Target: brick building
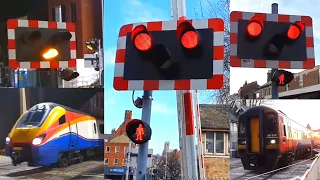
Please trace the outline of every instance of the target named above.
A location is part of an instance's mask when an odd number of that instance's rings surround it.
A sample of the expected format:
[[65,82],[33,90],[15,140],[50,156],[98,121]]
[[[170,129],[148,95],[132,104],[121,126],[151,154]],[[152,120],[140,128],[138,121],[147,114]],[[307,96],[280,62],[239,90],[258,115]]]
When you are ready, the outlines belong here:
[[230,175],[230,150],[229,145],[230,137],[229,133],[230,113],[230,106],[226,105],[208,105],[200,104],[200,109],[201,123],[203,144],[204,156],[204,161],[205,167],[206,177],[216,177],[229,179]]
[[[127,124],[132,118],[132,111],[126,110],[125,113],[125,117],[123,122],[119,127],[117,130],[113,129],[108,140],[106,140],[104,144],[105,148],[104,156],[105,174],[105,178],[117,179],[121,179],[125,177],[126,169],[126,150],[129,146],[130,141],[126,134],[125,129],[125,128]],[[135,144],[134,146],[133,142],[131,147],[135,147]]]
[[[307,70],[302,71],[294,74],[294,78],[290,83],[285,86],[278,87],[279,94],[279,98],[288,99],[302,98],[307,99],[319,99],[320,97],[320,66],[316,66],[315,68]],[[259,97],[265,99],[270,99],[271,97],[271,87],[270,76],[268,75],[267,83],[261,86],[259,89],[255,90],[255,94],[259,93]]]
[[102,0],[48,0],[48,21],[55,21],[55,7],[61,5],[62,17],[62,22],[71,22],[75,23],[76,27],[77,59],[83,59],[84,54],[88,53],[85,46],[85,42],[93,38],[98,38],[102,40],[103,35],[102,34]]

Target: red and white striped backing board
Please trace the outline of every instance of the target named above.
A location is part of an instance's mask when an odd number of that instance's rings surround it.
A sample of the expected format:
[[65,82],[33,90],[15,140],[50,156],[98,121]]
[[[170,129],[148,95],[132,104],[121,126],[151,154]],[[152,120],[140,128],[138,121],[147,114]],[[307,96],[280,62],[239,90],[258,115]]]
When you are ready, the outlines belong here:
[[[32,20],[10,19],[7,21],[8,39],[8,47],[9,67],[14,70],[20,68],[31,69],[54,68],[76,68],[76,44],[75,27],[74,23],[64,22],[44,21]],[[66,29],[72,34],[72,38],[70,40],[70,47],[71,59],[67,61],[49,61],[27,62],[18,62],[16,59],[16,44],[15,29],[18,27],[38,28],[61,29]]]
[[[315,67],[314,43],[313,38],[313,32],[312,21],[311,17],[307,16],[286,15],[280,14],[257,13],[251,12],[245,12],[233,11],[230,15],[230,65],[233,67],[259,68],[269,68],[292,69],[311,69]],[[264,60],[246,60],[237,58],[237,46],[238,24],[238,20],[241,19],[246,20],[250,20],[253,16],[257,16],[261,18],[261,19],[265,21],[284,22],[290,22],[294,23],[296,21],[300,21],[305,24],[306,39],[307,55],[307,61],[286,61]]]
[[[220,89],[223,85],[224,78],[223,73],[224,51],[224,23],[222,19],[214,18],[216,19],[190,20],[181,20],[152,22],[129,24],[122,26],[119,33],[118,43],[115,61],[114,84],[114,89],[119,91],[138,90],[195,90],[216,89]],[[126,44],[127,33],[131,32],[135,27],[142,24],[146,26],[148,31],[156,31],[177,30],[177,25],[184,21],[188,21],[192,24],[195,29],[202,29],[211,28],[214,34],[213,43],[213,75],[211,79],[202,79],[180,80],[124,80],[124,71]]]

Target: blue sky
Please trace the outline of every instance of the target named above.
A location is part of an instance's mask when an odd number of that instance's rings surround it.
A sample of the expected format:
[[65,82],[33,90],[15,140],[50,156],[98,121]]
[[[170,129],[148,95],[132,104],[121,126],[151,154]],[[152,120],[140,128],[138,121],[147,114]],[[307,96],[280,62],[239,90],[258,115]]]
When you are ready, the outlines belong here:
[[[111,129],[116,128],[123,122],[125,110],[133,110],[133,118],[141,119],[141,110],[136,108],[131,102],[132,91],[126,92],[115,91],[113,88],[114,63],[115,51],[117,43],[117,39],[119,30],[122,25],[131,23],[151,21],[158,21],[171,20],[170,9],[170,0],[124,0],[118,1],[112,0],[105,4],[105,23],[104,38],[105,60],[105,127],[105,132],[110,133]],[[178,137],[178,129],[177,110],[176,95],[175,91],[155,91],[153,94],[153,101],[151,121],[151,127],[153,131],[152,138],[149,144],[149,148],[153,148],[155,153],[161,153],[163,149],[165,141],[170,141],[170,149],[179,148]],[[200,16],[200,5],[199,0],[187,0],[187,16],[191,19],[196,19],[196,11]],[[210,8],[206,0],[203,0],[202,3],[204,14],[207,15]],[[142,96],[143,91],[136,91],[134,96]]]

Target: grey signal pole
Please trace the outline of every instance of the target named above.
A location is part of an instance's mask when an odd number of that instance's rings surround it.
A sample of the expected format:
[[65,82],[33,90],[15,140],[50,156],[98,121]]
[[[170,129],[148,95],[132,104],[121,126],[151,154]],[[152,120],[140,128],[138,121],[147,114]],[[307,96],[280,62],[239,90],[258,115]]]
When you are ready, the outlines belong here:
[[[138,158],[136,174],[136,179],[139,180],[144,180],[146,177],[147,167],[148,149],[148,143],[150,142],[147,142],[147,143],[139,145],[138,154]],[[142,114],[141,120],[146,123],[150,125],[151,114],[152,100],[152,91],[144,91],[143,97],[143,101]]]
[[[278,86],[277,87],[276,83],[272,82],[271,84],[272,94],[272,99],[279,99]],[[271,6],[272,14],[278,14],[278,5],[277,3],[273,3]],[[271,71],[271,75],[272,75],[279,69],[274,69],[274,67]]]

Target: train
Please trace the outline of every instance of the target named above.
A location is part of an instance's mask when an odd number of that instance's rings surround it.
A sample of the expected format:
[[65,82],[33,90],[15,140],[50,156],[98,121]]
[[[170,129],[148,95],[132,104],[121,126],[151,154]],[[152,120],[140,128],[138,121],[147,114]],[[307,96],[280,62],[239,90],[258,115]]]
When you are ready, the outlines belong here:
[[76,162],[81,162],[101,154],[102,156],[104,149],[104,140],[106,136],[104,133],[104,124],[103,120],[99,120],[84,112],[62,105],[50,102],[46,102],[37,104],[21,115],[6,138],[6,142],[5,155],[11,157],[12,163],[15,166],[24,162],[27,162],[28,166],[47,166],[58,165],[58,167],[66,167]]
[[283,167],[292,164],[294,160],[300,159],[306,157],[306,154],[309,157],[314,155],[313,150],[314,146],[316,146],[314,132],[291,119],[283,112],[270,107],[262,106],[256,106],[248,109],[238,116],[238,154],[245,170],[272,170],[279,167]]

